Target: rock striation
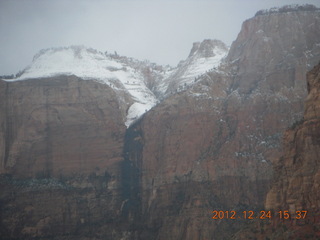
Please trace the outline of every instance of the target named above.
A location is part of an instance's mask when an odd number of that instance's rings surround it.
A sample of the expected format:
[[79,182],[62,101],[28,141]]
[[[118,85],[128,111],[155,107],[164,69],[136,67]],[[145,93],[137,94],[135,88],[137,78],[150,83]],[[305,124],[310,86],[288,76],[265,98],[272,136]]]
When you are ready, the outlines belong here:
[[131,111],[136,104],[150,106],[157,101],[153,92],[160,80],[165,76],[169,68],[113,54],[104,54],[92,49],[76,46],[65,48],[57,48],[40,51],[35,57],[33,63],[22,72],[16,79],[4,81],[0,80],[1,103],[0,108],[0,161],[1,215],[0,232],[4,239],[34,238],[55,239],[85,238],[133,239],[149,234],[141,230],[142,223],[137,223],[137,219],[141,219],[141,199],[139,185],[140,169],[133,165],[126,153],[134,150],[127,127],[141,116],[139,111],[135,111],[139,116],[132,115]]
[[2,82],[3,100],[1,116],[5,116],[1,128],[1,173],[12,174],[16,177],[53,177],[79,175],[91,173],[104,174],[104,170],[122,159],[122,152],[125,129],[119,105],[114,92],[107,86],[93,81],[84,81],[74,76],[62,76],[53,78],[28,80],[29,81]]
[[184,90],[191,86],[199,79],[201,75],[209,71],[215,70],[217,69],[228,52],[228,48],[222,41],[218,40],[205,39],[201,42],[197,42],[193,43],[193,46],[187,59],[180,62],[176,68],[171,71],[169,75],[160,82],[157,87],[157,91],[161,93],[162,98],[166,97],[173,94]]
[[319,157],[320,149],[319,141],[320,115],[319,109],[320,81],[320,63],[307,74],[308,95],[305,102],[305,106],[303,118],[286,130],[283,139],[283,151],[282,155],[274,164],[274,175],[271,189],[268,191],[265,202],[265,207],[266,211],[271,211],[272,215],[271,219],[267,220],[254,221],[235,234],[232,239],[241,239],[250,237],[257,239],[318,239],[320,236],[319,186],[320,180]]
[[[294,222],[292,229],[288,228],[287,233],[293,235],[292,230],[295,230],[295,239],[308,236],[315,238],[320,237],[320,220],[319,216],[320,210],[320,205],[319,201],[320,197],[319,189],[320,179],[319,159],[320,149],[319,135],[320,123],[319,99],[320,93],[320,65],[316,65],[307,75],[308,91],[308,97],[306,98],[304,115],[302,120],[298,122],[284,134],[284,153],[275,166],[275,181],[267,196],[265,205],[266,209],[271,209],[275,211],[286,209],[292,216],[296,216],[296,211],[308,211],[306,219]],[[299,227],[293,227],[298,224],[303,226]]]
[[24,81],[6,82],[0,80],[1,101],[0,158],[1,162],[0,195],[0,208],[1,215],[0,230],[2,239],[19,239],[23,238],[34,239],[85,239],[87,235],[103,238],[121,239],[125,231],[117,227],[119,222],[123,222],[122,228],[129,221],[123,220],[123,194],[126,187],[122,184],[123,160],[122,155],[126,128],[115,92],[107,85],[92,81],[85,81],[75,76],[61,76],[42,79],[32,79]]
[[318,168],[320,147],[318,143],[319,137],[319,126],[320,113],[319,109],[320,69],[320,65],[316,65],[307,75],[308,87],[308,96],[305,103],[305,109],[303,118],[294,125],[284,134],[284,154],[276,164],[276,169],[275,174],[276,182],[268,193],[266,203],[266,208],[271,208],[276,209],[283,208],[295,210],[305,208],[314,212],[319,210],[319,200],[320,198],[318,188],[320,172]]
[[204,74],[194,85],[166,99],[146,114],[139,123],[131,128],[139,134],[133,141],[140,141],[141,148],[132,157],[131,162],[141,169],[142,213],[149,229],[155,239],[206,239],[213,235],[217,239],[228,238],[232,232],[240,228],[244,222],[208,222],[212,210],[253,210],[262,208],[272,176],[272,164],[281,156],[281,146],[282,132],[302,117],[303,111],[303,101],[307,93],[305,74],[320,58],[320,46],[318,40],[320,36],[320,11],[301,11],[286,13],[281,12],[270,15],[259,15],[244,22],[238,37],[233,43],[223,64],[217,69]]
[[[136,240],[140,239],[177,240],[227,239],[247,224],[247,220],[211,220],[213,210],[237,211],[262,209],[266,195],[268,208],[287,207],[294,210],[303,207],[318,208],[317,184],[318,170],[315,166],[317,153],[317,90],[318,69],[311,72],[306,83],[305,73],[320,60],[320,13],[318,9],[302,8],[294,11],[276,11],[260,13],[243,23],[241,31],[224,59],[228,49],[222,42],[215,40],[205,40],[201,43],[195,43],[188,58],[175,69],[141,62],[114,54],[109,55],[78,47],[46,50],[35,57],[35,64],[29,68],[15,81],[0,81],[0,158],[0,234],[5,239],[119,239]],[[290,144],[285,147],[288,153],[280,161],[282,132],[303,116],[303,100],[307,94],[307,87],[310,92],[306,106],[304,123],[295,128],[298,132],[288,132],[285,136]],[[61,64],[57,75],[47,63],[48,56],[60,57],[60,53],[75,72],[67,73]],[[101,74],[96,79],[91,70],[82,70],[74,61],[82,64],[86,61]],[[268,194],[273,172],[273,163],[280,167],[275,169],[276,181]],[[149,105],[149,96],[154,106],[158,99],[162,101],[150,110],[138,107]],[[35,76],[37,66],[48,75]],[[282,178],[284,169],[290,168],[289,174]],[[303,191],[300,195],[295,195],[295,190]],[[293,146],[299,146],[299,152]],[[305,164],[304,158],[310,159]]]

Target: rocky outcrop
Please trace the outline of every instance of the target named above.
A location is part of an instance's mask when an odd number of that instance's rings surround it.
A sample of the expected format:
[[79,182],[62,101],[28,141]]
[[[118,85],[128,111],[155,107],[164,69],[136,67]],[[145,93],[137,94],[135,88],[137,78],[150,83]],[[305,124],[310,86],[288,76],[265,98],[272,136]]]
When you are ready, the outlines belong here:
[[305,75],[306,71],[316,64],[318,60],[320,52],[320,47],[318,39],[319,33],[319,10],[309,11],[303,10],[283,13],[280,12],[267,15],[259,15],[244,22],[236,41],[232,45],[228,54],[227,61],[232,63],[234,72],[236,73],[234,84],[232,89],[238,89],[240,94],[253,94],[257,91],[267,94],[281,92],[283,97],[297,97],[306,97],[305,82],[298,79],[305,79]]
[[272,174],[272,163],[280,157],[282,132],[302,116],[303,110],[303,100],[306,95],[305,73],[320,57],[318,40],[320,36],[319,11],[307,12],[302,11],[292,13],[279,13],[268,16],[257,16],[244,23],[236,41],[232,45],[229,53],[223,66],[202,76],[196,83],[186,90],[168,98],[149,112],[144,117],[135,127],[141,134],[134,141],[140,141],[143,147],[138,154],[140,158],[133,157],[132,162],[141,167],[142,210],[146,223],[153,230],[155,239],[206,239],[209,235],[219,239],[226,238],[241,225],[241,221],[233,222],[209,222],[211,210],[252,210],[263,208],[263,202],[268,190]]
[[[148,234],[142,230],[143,222],[139,223],[136,219],[141,219],[140,170],[131,164],[124,152],[137,150],[131,146],[129,130],[126,134],[125,122],[129,105],[133,103],[129,90],[134,91],[138,86],[125,81],[121,78],[117,80],[104,75],[106,82],[87,78],[91,72],[87,68],[85,74],[72,61],[76,52],[76,60],[100,64],[98,57],[104,56],[92,50],[79,47],[51,49],[40,52],[35,59],[37,66],[44,71],[37,72],[31,67],[15,81],[0,81],[1,100],[0,111],[0,161],[1,217],[0,230],[2,238],[11,239],[23,238],[82,239],[91,238],[134,239],[137,234],[143,236]],[[116,65],[117,69],[104,69],[105,73],[125,75],[132,70],[119,67],[117,64],[127,65],[142,73],[140,80],[151,86],[163,70],[154,65],[119,56],[107,55],[101,64],[109,60],[116,61],[106,65]],[[64,65],[50,66],[51,57],[61,58],[61,54],[76,73],[84,74],[85,78],[63,74]],[[128,92],[121,88],[121,81],[129,88]],[[54,75],[44,77],[40,74]],[[55,73],[57,66],[59,71]]]
[[20,73],[18,74],[17,78],[8,82],[32,79],[38,79],[59,76],[76,76],[84,80],[98,81],[107,85],[112,89],[117,100],[124,120],[127,127],[157,103],[157,99],[153,92],[152,85],[155,81],[163,78],[166,67],[163,68],[147,61],[140,61],[130,58],[113,54],[103,53],[94,49],[81,46],[71,46],[67,47],[63,47],[44,49],[35,55],[31,64]]
[[129,223],[125,208],[125,195],[126,183],[123,179],[123,152],[125,133],[126,128],[123,121],[123,117],[115,93],[108,85],[93,81],[85,81],[74,76],[61,76],[44,79],[32,79],[25,81],[8,82],[0,81],[1,100],[0,159],[1,163],[0,192],[0,210],[1,214],[0,229],[2,239],[86,239],[105,238],[120,239],[127,234],[126,227]]
[[211,70],[216,69],[220,64],[222,60],[228,52],[228,48],[222,41],[214,39],[206,39],[201,42],[197,42],[193,43],[193,46],[187,59],[179,62],[178,66],[169,73],[168,77],[164,78],[158,85],[156,89],[160,92],[163,98],[178,92],[185,90],[195,83],[199,79],[201,75],[206,73]]
[[320,137],[318,129],[320,128],[320,109],[319,95],[320,85],[320,64],[308,73],[308,96],[305,103],[305,110],[303,119],[292,126],[290,130],[286,131],[284,138],[284,155],[279,160],[276,165],[276,182],[268,194],[266,202],[266,208],[279,209],[289,209],[293,211],[303,209],[310,210],[314,212],[319,210],[319,186],[320,180],[319,157],[320,150],[319,141]]
[[304,117],[291,126],[285,133],[283,139],[283,155],[274,163],[274,176],[272,186],[266,197],[265,204],[265,211],[271,211],[271,218],[267,220],[254,220],[243,229],[234,235],[232,239],[242,239],[251,237],[259,240],[266,239],[319,239],[320,235],[320,210],[319,201],[320,197],[319,193],[320,175],[319,163],[320,145],[319,141],[320,137],[319,133],[320,125],[320,104],[319,100],[320,92],[320,63],[307,74],[308,94],[305,103]]
[[16,177],[53,177],[78,175],[92,173],[103,174],[106,169],[113,166],[122,159],[123,140],[125,129],[118,103],[115,94],[108,86],[92,81],[84,81],[74,76],[66,77],[61,77],[2,83],[3,99],[1,116],[5,116],[1,129],[1,138],[3,142],[1,148],[1,173],[12,174]]
[[[303,119],[286,132],[284,136],[284,154],[275,165],[275,182],[272,187],[267,196],[265,205],[267,209],[271,209],[275,211],[284,210],[288,210],[292,217],[295,218],[298,211],[308,211],[306,219],[295,220],[292,227],[287,229],[286,234],[290,234],[290,231],[295,230],[295,239],[308,236],[315,238],[320,237],[320,220],[319,216],[320,212],[320,195],[319,191],[320,177],[319,159],[320,151],[320,103],[319,99],[320,93],[320,65],[317,65],[313,70],[309,72],[307,77],[308,81],[308,96],[305,103],[305,110]],[[295,225],[303,225],[299,227],[295,227]]]
[[68,178],[64,179],[22,179],[18,180],[7,176],[1,176],[0,181],[0,219],[1,217],[0,225],[1,239],[52,239],[56,240],[63,239],[127,239],[126,237],[130,236],[130,223],[127,218],[120,180],[115,184],[114,173],[109,168],[107,174],[100,176],[93,174],[72,179]]

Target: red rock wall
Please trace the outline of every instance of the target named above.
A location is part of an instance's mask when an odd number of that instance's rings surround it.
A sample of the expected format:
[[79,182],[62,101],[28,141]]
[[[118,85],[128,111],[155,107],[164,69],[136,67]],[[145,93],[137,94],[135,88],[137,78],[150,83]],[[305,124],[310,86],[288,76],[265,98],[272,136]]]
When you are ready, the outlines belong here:
[[124,181],[123,170],[123,151],[126,129],[115,93],[108,86],[92,81],[85,81],[73,76],[63,76],[47,79],[38,79],[6,83],[0,80],[0,117],[0,220],[0,234],[3,239],[119,239],[130,235],[129,227],[131,223],[128,214],[125,190],[128,184]]
[[114,92],[106,86],[92,81],[85,81],[72,77],[61,77],[52,79],[31,80],[4,84],[5,89],[3,109],[4,115],[1,133],[5,140],[5,155],[1,159],[1,167],[0,172],[13,174],[17,177],[55,177],[88,174],[94,172],[98,174],[103,174],[107,167],[111,167],[122,159],[123,142],[125,129]]
[[[303,115],[303,99],[306,95],[305,73],[320,55],[319,12],[307,13],[297,12],[258,16],[245,22],[237,40],[233,43],[228,57],[220,73],[207,73],[192,87],[165,100],[126,131],[123,122],[123,110],[116,100],[115,93],[108,87],[92,81],[83,81],[74,77],[64,77],[8,83],[0,82],[1,115],[0,119],[0,173],[9,175],[1,176],[0,230],[7,239],[27,238],[60,239],[184,239],[227,239],[244,225],[247,221],[212,221],[212,210],[253,210],[262,206],[272,177],[272,165],[281,155],[281,141],[283,131]],[[306,108],[308,119],[298,135],[287,132],[288,146],[288,157],[283,158],[284,164],[293,164],[292,155],[300,175],[317,169],[312,146],[317,144],[317,106],[310,103]],[[296,208],[310,201],[310,209],[319,205],[312,205],[315,199],[319,199],[316,190],[319,173],[311,172],[316,175],[302,175],[298,179],[289,177],[278,182],[286,187],[286,191],[279,195],[277,190],[272,190],[268,195],[267,205],[278,206],[294,204]],[[304,166],[303,158],[310,158],[310,165]],[[299,189],[307,194],[295,195],[295,189]],[[295,152],[295,142],[301,151]],[[313,83],[309,81],[309,89],[313,89]],[[295,169],[288,166],[294,174]]]
[[319,239],[320,235],[320,194],[319,190],[320,184],[320,170],[319,166],[320,146],[320,71],[320,65],[316,65],[307,75],[308,95],[305,102],[304,116],[286,131],[283,138],[283,153],[274,164],[274,171],[273,184],[266,197],[265,204],[265,209],[271,212],[272,216],[270,220],[255,220],[248,224],[246,228],[239,231],[233,236],[232,240],[238,240],[251,237],[260,240],[267,239]]
[[320,209],[319,202],[320,197],[319,193],[320,173],[319,165],[320,143],[319,141],[320,137],[319,133],[320,123],[320,103],[319,99],[320,79],[320,64],[308,73],[308,88],[309,94],[305,103],[305,110],[303,119],[284,134],[284,154],[276,164],[277,168],[276,175],[277,180],[276,183],[268,194],[266,203],[266,207],[275,209],[280,208],[285,208],[300,209],[304,208],[318,210]]
[[[305,73],[320,55],[320,49],[317,43],[320,35],[318,11],[309,14],[302,13],[276,14],[269,16],[258,16],[245,22],[237,39],[232,46],[224,67],[225,73],[208,73],[193,87],[167,99],[148,113],[136,127],[141,132],[140,140],[143,147],[141,157],[132,159],[141,169],[142,211],[148,226],[153,226],[154,234],[160,239],[205,239],[209,236],[214,236],[218,239],[227,238],[242,225],[241,221],[229,223],[212,222],[210,215],[212,210],[247,210],[263,209],[263,203],[268,190],[272,175],[272,164],[280,157],[282,132],[302,117],[303,111],[303,100],[306,95]],[[191,189],[180,190],[184,183]],[[183,226],[187,232],[180,232],[179,226]],[[259,36],[259,29],[267,36]],[[166,209],[177,209],[175,213]],[[188,205],[188,210],[183,209]],[[274,30],[277,25],[278,31]]]

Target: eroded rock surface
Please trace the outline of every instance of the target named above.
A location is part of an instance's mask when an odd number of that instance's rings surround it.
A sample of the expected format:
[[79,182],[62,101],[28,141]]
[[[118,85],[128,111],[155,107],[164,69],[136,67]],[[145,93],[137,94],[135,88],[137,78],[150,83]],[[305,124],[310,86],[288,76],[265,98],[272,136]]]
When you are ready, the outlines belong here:
[[320,175],[319,163],[320,145],[319,141],[320,137],[319,133],[320,125],[319,99],[320,79],[320,65],[316,65],[307,75],[308,95],[305,102],[304,116],[286,131],[283,138],[283,155],[274,163],[274,175],[272,187],[266,196],[265,205],[266,211],[271,211],[271,218],[266,220],[254,220],[243,229],[235,234],[232,239],[242,239],[250,237],[260,240],[265,239],[318,239],[320,236],[320,210],[319,201],[320,197],[319,193]]
[[[63,76],[12,82],[0,82],[0,128],[1,217],[0,230],[5,239],[151,239],[182,240],[227,239],[245,225],[248,220],[211,220],[213,210],[236,211],[262,209],[272,176],[272,164],[277,162],[281,154],[282,132],[303,116],[303,99],[307,96],[305,74],[320,58],[320,15],[319,10],[275,12],[268,14],[259,14],[245,22],[227,57],[222,65],[203,74],[190,84],[173,93],[184,80],[179,78],[173,86],[172,94],[134,123],[127,130],[125,124],[128,107],[132,105],[132,98],[126,94],[119,96],[126,105],[121,105],[115,83],[102,84],[91,80],[84,81],[76,76]],[[291,172],[299,171],[299,178],[281,178],[282,167],[274,173],[279,176],[276,183],[268,195],[267,206],[271,206],[320,207],[312,200],[317,199],[317,169],[313,167],[317,153],[312,153],[317,143],[316,122],[317,112],[315,83],[309,80],[308,88],[312,94],[307,103],[305,120],[297,134],[288,132],[285,136],[288,140],[288,157],[282,158],[284,164],[293,164]],[[161,93],[153,76],[163,79],[162,70],[155,73],[141,65],[144,84],[153,90],[158,97]],[[203,58],[213,57],[208,40],[206,44],[195,45],[190,57],[203,52]],[[280,196],[277,188],[278,184],[286,186]],[[301,154],[294,149],[295,141],[301,149]],[[293,193],[297,189],[306,193],[298,196]],[[310,164],[302,162],[303,157],[310,159]],[[124,58],[119,60],[123,64],[130,60]],[[187,60],[181,71],[188,69]],[[124,81],[131,88],[134,83]],[[298,140],[299,133],[305,140]],[[118,69],[108,69],[112,72]]]
[[0,183],[1,193],[1,217],[0,230],[2,239],[86,239],[105,238],[120,239],[129,232],[124,228],[128,223],[125,211],[125,187],[123,179],[123,149],[126,126],[124,125],[123,116],[114,92],[109,86],[93,81],[85,81],[74,76],[61,76],[44,79],[36,79],[24,81],[8,82],[1,81],[1,122],[0,141],[1,179]]
[[[135,127],[140,134],[134,141],[140,141],[143,146],[138,157],[132,159],[141,169],[142,209],[146,222],[155,232],[155,239],[206,239],[209,235],[219,239],[227,237],[242,224],[241,221],[231,222],[211,221],[211,210],[248,210],[263,209],[263,203],[268,190],[272,175],[272,165],[281,155],[282,132],[303,116],[303,100],[307,93],[305,73],[320,57],[320,46],[318,42],[320,35],[319,12],[294,12],[257,16],[244,23],[236,41],[232,45],[224,65],[217,70],[203,75],[196,84],[177,94],[168,98],[149,112]],[[182,225],[187,231],[179,231]]]

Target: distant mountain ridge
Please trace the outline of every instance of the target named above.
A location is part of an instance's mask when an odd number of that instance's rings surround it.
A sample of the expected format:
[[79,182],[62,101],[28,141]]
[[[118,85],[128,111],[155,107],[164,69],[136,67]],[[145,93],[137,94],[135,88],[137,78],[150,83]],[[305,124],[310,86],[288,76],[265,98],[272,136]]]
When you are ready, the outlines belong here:
[[298,4],[292,4],[290,5],[286,5],[282,7],[275,7],[268,9],[258,11],[255,15],[255,16],[271,14],[276,13],[285,13],[301,11],[319,11],[320,9],[315,6],[311,4],[306,4],[302,5]]
[[[141,61],[131,58],[119,55],[115,52],[114,54],[103,53],[97,50],[83,46],[75,46],[44,49],[40,51],[35,55],[31,64],[27,67],[14,79],[7,80],[10,81],[20,81],[24,80],[45,78],[65,75],[67,76],[74,75],[85,80],[94,80],[106,84],[114,90],[117,94],[120,105],[127,114],[125,118],[125,123],[127,127],[129,126],[153,107],[170,92],[182,89],[187,84],[192,85],[196,76],[198,77],[210,69],[218,66],[228,50],[224,43],[218,40],[205,40],[201,43],[195,43],[187,60],[183,61],[175,68],[168,66],[162,66],[146,61]],[[123,94],[127,94],[131,101],[124,101]]]
[[229,50],[225,43],[219,40],[206,39],[201,42],[197,42],[193,43],[193,46],[187,59],[179,63],[176,69],[174,69],[170,75],[159,84],[158,91],[162,92],[164,96],[167,96],[185,89],[193,85],[201,75],[206,73],[209,71],[218,71],[218,68],[222,61],[226,56]]

